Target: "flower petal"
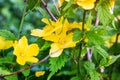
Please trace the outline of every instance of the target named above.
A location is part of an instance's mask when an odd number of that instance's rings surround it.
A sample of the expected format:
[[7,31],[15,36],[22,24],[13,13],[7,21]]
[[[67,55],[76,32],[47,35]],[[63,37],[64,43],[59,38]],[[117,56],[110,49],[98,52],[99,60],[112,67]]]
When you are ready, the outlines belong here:
[[39,48],[37,44],[32,44],[30,45],[29,45],[25,52],[26,55],[31,56],[37,56],[39,52]]
[[17,63],[19,63],[21,65],[25,65],[26,61],[26,59],[21,57],[17,57],[17,61],[16,59]]
[[63,50],[62,45],[61,45],[57,43],[53,43],[51,46],[50,52],[51,56],[50,54],[51,57],[56,57],[60,56]]
[[24,35],[19,41],[18,43],[20,47],[21,45],[21,48],[25,48],[28,47],[28,42],[26,37]]
[[31,57],[27,58],[28,63],[29,62],[33,62],[34,63],[38,62],[38,59],[34,57]]

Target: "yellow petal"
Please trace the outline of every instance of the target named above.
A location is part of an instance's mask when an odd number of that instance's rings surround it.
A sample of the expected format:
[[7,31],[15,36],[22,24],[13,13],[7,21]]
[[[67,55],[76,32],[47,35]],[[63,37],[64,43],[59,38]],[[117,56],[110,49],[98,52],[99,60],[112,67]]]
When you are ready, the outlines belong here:
[[31,30],[31,35],[41,37],[44,35],[43,32],[43,30],[37,29],[33,29],[35,30]]
[[78,0],[77,3],[77,4],[87,10],[95,8],[94,7],[94,2],[97,0]]
[[5,47],[3,48],[7,49],[13,46],[13,41],[6,41],[5,43]]
[[29,45],[25,52],[26,55],[33,56],[37,56],[39,52],[39,48],[37,44],[32,44],[30,45]]
[[21,47],[21,48],[25,48],[28,47],[28,42],[26,37],[24,36],[18,41],[20,42],[18,42]]
[[26,59],[21,57],[17,57],[17,61],[16,59],[17,63],[19,63],[21,65],[25,65],[26,61]]
[[50,53],[50,57],[56,57],[60,56],[63,50],[62,45],[61,45],[57,43],[53,43],[51,46]]
[[45,18],[43,18],[42,21],[43,22],[50,25],[50,20],[49,20]]
[[35,71],[35,76],[38,77],[43,76],[45,73],[45,71],[37,71],[36,73]]
[[35,63],[38,62],[38,59],[34,57],[28,57],[30,58],[26,58],[26,61]]
[[0,50],[4,49],[5,42],[3,37],[0,36]]

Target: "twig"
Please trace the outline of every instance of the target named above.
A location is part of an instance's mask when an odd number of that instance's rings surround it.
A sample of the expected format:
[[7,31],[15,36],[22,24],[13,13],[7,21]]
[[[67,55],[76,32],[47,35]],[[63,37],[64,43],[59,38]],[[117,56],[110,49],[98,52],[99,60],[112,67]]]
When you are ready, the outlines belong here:
[[0,79],[1,78],[8,76],[14,75],[20,73],[33,67],[39,64],[41,64],[41,63],[46,61],[50,56],[49,54],[48,56],[47,56],[41,60],[37,63],[31,65],[23,69],[13,72],[9,74],[0,75]]
[[98,16],[96,17],[95,26],[98,26],[99,22],[99,20]]
[[45,4],[44,0],[41,0],[41,2],[43,6],[50,16],[52,20],[57,21],[57,19],[55,17],[48,8],[46,2]]

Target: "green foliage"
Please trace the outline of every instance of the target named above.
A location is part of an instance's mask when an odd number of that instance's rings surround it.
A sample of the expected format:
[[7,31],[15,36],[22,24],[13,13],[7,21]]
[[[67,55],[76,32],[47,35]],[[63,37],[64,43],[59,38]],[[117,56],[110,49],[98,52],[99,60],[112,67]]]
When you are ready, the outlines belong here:
[[0,56],[0,65],[7,63],[12,64],[14,62],[11,60],[14,60],[10,57],[5,57],[1,58]]
[[7,30],[0,30],[0,36],[2,36],[7,40],[15,40],[16,38],[14,34]]
[[86,35],[91,46],[91,44],[94,45],[92,44],[96,45],[100,45],[104,43],[104,41],[102,37],[100,37],[102,36],[98,34],[96,30],[96,32],[92,31],[90,31],[86,33]]
[[81,39],[83,35],[82,31],[78,29],[77,28],[74,32],[73,37],[73,41],[77,41]]
[[95,50],[105,59],[106,57],[107,59],[109,55],[108,54],[104,49],[99,46],[95,46],[94,49],[95,47],[94,51]]
[[95,64],[91,62],[87,62],[89,61],[85,62],[84,66],[87,71],[87,72],[90,76],[91,80],[100,80],[99,75],[95,70]]
[[18,80],[17,75],[11,75],[13,76],[8,76],[4,78],[7,80]]
[[49,75],[47,80],[51,80],[50,79],[55,73],[56,72],[62,68],[65,64],[67,62],[67,58],[65,54],[63,52],[63,54],[56,58],[50,58],[50,69],[51,73]]
[[35,6],[37,6],[40,2],[40,0],[27,0],[27,3],[30,10],[33,10]]
[[30,69],[24,71],[21,73],[25,76],[29,76],[30,72]]
[[114,16],[110,13],[109,6],[109,0],[100,0],[98,4],[97,3],[98,16],[100,20],[100,22],[104,25],[106,25],[110,23],[110,21],[111,23],[114,18]]

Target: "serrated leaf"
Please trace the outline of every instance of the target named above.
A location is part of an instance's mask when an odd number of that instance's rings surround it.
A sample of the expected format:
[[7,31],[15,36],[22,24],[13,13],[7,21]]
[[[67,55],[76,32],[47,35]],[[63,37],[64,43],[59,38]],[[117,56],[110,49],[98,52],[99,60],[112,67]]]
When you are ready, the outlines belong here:
[[109,1],[107,0],[100,0],[98,4],[97,5],[98,15],[100,22],[104,25],[106,25],[110,23],[114,18],[114,16],[110,13],[109,6]]
[[81,30],[76,29],[74,32],[73,37],[73,41],[77,41],[81,39],[83,35]]
[[88,61],[86,62],[85,62],[84,66],[86,70],[95,70],[95,64],[89,61]]
[[91,80],[100,80],[99,75],[96,71],[90,71],[89,74],[91,78]]
[[91,80],[100,80],[99,77],[98,73],[95,71],[95,64],[89,61],[88,61],[86,62],[85,62],[84,66],[87,71],[87,72],[90,76]]
[[108,54],[104,49],[99,46],[95,46],[94,49],[95,50],[104,58],[108,58],[109,55]]
[[38,5],[39,2],[40,4],[40,0],[27,0],[28,8],[31,10],[33,10],[36,5]]
[[86,35],[87,37],[89,42],[96,45],[100,45],[104,43],[104,41],[102,37],[100,37],[102,36],[98,34],[93,31],[89,31],[89,33],[88,31]]
[[30,69],[26,70],[21,73],[25,76],[28,76],[30,73]]
[[67,61],[66,55],[64,54],[63,54],[58,57],[54,58],[50,58],[50,67],[49,67],[51,72],[48,77],[47,80],[51,80],[50,79],[55,73],[56,72],[62,68],[65,64]]
[[0,36],[4,37],[6,40],[15,40],[16,38],[14,34],[7,30],[0,30]]

